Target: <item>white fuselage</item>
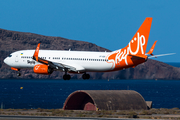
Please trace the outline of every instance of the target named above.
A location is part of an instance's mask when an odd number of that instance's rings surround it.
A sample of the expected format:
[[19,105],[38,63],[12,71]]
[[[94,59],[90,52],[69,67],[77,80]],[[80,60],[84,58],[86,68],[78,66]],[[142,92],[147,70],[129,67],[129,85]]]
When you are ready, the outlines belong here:
[[[39,50],[39,57],[52,62],[55,63],[59,64],[68,65],[72,67],[76,68],[77,71],[88,72],[94,71],[94,72],[98,71],[101,72],[106,71],[110,71],[113,64],[107,63],[106,56],[111,52],[96,52],[78,51],[71,51],[53,50]],[[11,67],[20,68],[18,69],[27,68],[34,68],[34,66],[41,63],[38,62],[32,59],[33,53],[34,55],[35,50],[22,50],[13,53],[3,61]]]

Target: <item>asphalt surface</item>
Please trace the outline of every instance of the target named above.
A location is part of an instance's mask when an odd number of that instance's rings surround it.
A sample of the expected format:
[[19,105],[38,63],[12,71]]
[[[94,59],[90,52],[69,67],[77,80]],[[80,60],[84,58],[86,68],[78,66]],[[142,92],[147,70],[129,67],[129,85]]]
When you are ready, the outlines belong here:
[[150,120],[148,119],[132,119],[134,118],[130,119],[124,118],[125,119],[121,118],[122,119],[118,118],[83,118],[73,117],[75,118],[71,117],[53,117],[39,116],[13,116],[7,115],[9,116],[4,115],[0,115],[0,120]]

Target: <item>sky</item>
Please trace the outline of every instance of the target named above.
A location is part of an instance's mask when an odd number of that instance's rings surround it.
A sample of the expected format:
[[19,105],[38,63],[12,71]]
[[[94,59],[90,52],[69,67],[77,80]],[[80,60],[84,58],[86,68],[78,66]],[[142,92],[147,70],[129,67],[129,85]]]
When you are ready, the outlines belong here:
[[69,39],[90,42],[113,51],[120,49],[126,46],[132,38],[143,22],[146,17],[152,17],[153,19],[150,33],[146,52],[148,52],[155,40],[159,40],[158,41],[155,48],[153,53],[156,55],[160,54],[171,53],[176,53],[175,55],[159,57],[154,59],[159,61],[166,62],[180,62],[180,41],[179,37],[180,33],[180,0],[0,0],[0,28],[4,29],[9,30],[34,33],[48,36],[52,36],[63,37]]

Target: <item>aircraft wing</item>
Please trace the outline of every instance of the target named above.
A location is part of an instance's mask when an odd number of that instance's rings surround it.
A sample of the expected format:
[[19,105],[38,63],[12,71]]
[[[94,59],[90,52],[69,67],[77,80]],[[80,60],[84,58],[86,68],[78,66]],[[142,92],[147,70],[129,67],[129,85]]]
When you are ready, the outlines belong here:
[[40,58],[41,57],[38,57],[39,52],[40,42],[37,47],[33,56],[33,59],[38,62],[49,66],[51,68],[55,70],[59,70],[66,71],[64,70],[76,72],[80,71],[84,71],[85,69],[84,68],[80,66],[75,64],[70,64],[72,65],[65,63],[60,63],[54,62]]

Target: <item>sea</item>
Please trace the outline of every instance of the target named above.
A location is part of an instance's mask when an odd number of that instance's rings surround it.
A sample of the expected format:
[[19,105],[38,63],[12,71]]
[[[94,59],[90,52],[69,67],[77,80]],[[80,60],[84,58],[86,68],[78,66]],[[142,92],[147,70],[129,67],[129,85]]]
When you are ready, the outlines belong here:
[[15,109],[35,109],[39,108],[48,109],[57,109],[62,108],[65,101],[68,96],[73,92],[79,90],[134,90],[140,93],[144,97],[145,101],[153,101],[152,108],[180,108],[180,80],[69,80],[69,81],[49,79],[48,80],[38,79],[0,79],[0,102],[1,108],[6,109],[12,108]]

